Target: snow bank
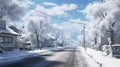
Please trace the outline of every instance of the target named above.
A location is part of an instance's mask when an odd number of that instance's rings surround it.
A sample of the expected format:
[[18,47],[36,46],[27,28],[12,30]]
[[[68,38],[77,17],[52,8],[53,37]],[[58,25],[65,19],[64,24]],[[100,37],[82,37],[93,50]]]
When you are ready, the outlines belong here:
[[[87,51],[86,51],[88,55],[92,57],[92,59],[102,64],[102,67],[120,67],[120,59],[111,57],[112,56],[106,56],[104,52],[98,51],[92,50],[94,49],[87,48]],[[94,65],[93,67],[95,67]]]
[[2,54],[0,54],[0,63],[4,62],[17,60],[30,56],[35,56],[40,54],[41,55],[42,54],[51,53],[53,49],[54,50],[59,50],[64,48],[62,47],[55,47],[57,48],[50,47],[46,47],[48,48],[44,48],[41,50],[37,49],[39,50],[26,51],[24,50],[20,51],[18,50],[6,52]]
[[88,63],[88,67],[99,67],[99,66],[94,60],[89,57],[84,49],[85,48],[79,47],[77,48],[82,52],[80,52],[84,57],[85,58],[87,63]]

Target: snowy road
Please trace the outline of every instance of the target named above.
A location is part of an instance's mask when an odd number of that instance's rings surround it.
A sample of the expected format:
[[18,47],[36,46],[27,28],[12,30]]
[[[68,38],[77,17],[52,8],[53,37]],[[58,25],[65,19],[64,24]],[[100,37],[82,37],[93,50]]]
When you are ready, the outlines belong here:
[[[76,55],[79,51],[75,51],[77,50],[74,48],[70,48],[72,49],[57,50],[53,51],[53,52],[37,56],[33,57],[28,57],[23,59],[19,61],[7,63],[8,64],[0,64],[0,67],[87,67],[86,62],[82,60],[78,61],[79,60]],[[78,57],[83,59],[83,57],[81,56]],[[82,62],[82,63],[80,66],[79,64]]]

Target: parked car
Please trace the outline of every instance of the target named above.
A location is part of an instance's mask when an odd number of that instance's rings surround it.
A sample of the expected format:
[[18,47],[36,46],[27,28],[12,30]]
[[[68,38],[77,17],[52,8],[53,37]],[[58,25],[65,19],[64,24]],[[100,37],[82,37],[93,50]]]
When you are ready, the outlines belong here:
[[114,44],[116,45],[112,45],[112,56],[115,57],[120,57],[120,44]]
[[21,47],[20,46],[20,50],[31,50],[35,49],[35,46],[33,44],[29,43],[23,43]]

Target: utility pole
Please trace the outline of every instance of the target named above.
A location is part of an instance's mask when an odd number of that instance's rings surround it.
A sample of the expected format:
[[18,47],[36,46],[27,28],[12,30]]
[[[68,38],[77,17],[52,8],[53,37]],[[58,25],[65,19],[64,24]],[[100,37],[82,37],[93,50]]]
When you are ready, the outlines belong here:
[[42,49],[42,31],[43,33],[42,28],[42,21],[40,21],[40,36],[39,34],[40,38],[40,43],[39,48]]
[[86,34],[85,31],[86,27],[84,27],[88,24],[82,23],[74,22],[81,25],[83,25],[83,33],[82,31],[83,35],[83,41],[82,45],[86,51],[86,36],[85,38]]
[[86,51],[86,42],[85,44],[86,40],[85,33],[85,28],[87,27],[83,26],[83,46]]
[[106,1],[104,0],[100,0],[100,3],[104,3]]
[[68,21],[72,23],[76,23],[84,26],[83,29],[84,29],[84,33],[83,38],[84,44],[83,44],[86,51],[85,37],[85,26],[88,24],[82,23],[71,21],[64,19],[53,16],[46,13],[44,13],[38,10],[35,10],[35,11],[48,16],[61,20],[66,21]]
[[102,0],[100,0],[100,3],[102,3]]

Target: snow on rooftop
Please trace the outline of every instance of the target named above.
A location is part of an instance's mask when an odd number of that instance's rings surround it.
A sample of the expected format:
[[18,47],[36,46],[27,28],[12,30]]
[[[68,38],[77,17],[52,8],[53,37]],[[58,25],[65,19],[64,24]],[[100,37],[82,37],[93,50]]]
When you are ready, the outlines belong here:
[[7,23],[5,22],[7,21],[1,20],[0,21],[0,33],[7,34],[19,35],[19,34],[15,32],[11,29],[9,28]]
[[5,34],[3,33],[8,34],[19,35],[21,35],[15,32],[11,29],[9,28],[5,28],[7,29],[0,29],[0,33],[1,33]]
[[51,34],[53,33],[47,33],[47,37],[45,38],[51,38],[55,39],[55,37]]

